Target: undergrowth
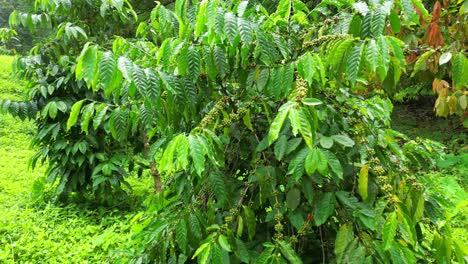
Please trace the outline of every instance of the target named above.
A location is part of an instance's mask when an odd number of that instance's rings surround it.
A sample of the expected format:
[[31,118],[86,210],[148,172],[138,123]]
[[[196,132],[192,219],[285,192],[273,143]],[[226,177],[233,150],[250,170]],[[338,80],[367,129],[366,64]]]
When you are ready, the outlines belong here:
[[[30,140],[35,128],[32,122],[15,119],[10,116],[0,116],[0,263],[108,263],[112,261],[111,252],[120,248],[130,239],[129,232],[131,219],[135,213],[137,206],[133,206],[129,209],[96,207],[89,203],[85,204],[71,203],[67,206],[58,203],[52,199],[51,187],[46,184],[43,176],[44,168],[39,168],[33,171],[28,169],[28,159],[33,155],[34,150],[29,149]],[[4,99],[22,99],[24,95],[24,88],[25,84],[11,77],[10,66],[14,58],[6,56],[0,56],[0,93]],[[132,184],[140,194],[144,188],[140,187],[145,181],[140,184],[141,179],[133,179]],[[138,197],[134,197],[134,203],[138,204]]]

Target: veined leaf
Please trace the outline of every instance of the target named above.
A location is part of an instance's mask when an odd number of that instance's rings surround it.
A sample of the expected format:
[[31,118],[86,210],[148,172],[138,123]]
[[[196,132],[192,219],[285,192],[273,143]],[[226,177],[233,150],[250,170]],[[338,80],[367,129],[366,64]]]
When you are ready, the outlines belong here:
[[98,57],[98,53],[97,46],[85,46],[84,50],[78,59],[77,65],[75,70],[77,79],[84,79],[88,86],[92,87],[97,70]]
[[319,162],[319,157],[320,159],[318,152],[316,148],[312,148],[314,149],[310,150],[306,158],[305,163],[305,167],[306,173],[310,176],[314,175],[313,174],[317,169]]
[[355,142],[348,136],[344,134],[341,134],[337,135],[333,135],[332,137],[334,141],[346,147],[353,147],[355,144]]
[[225,250],[228,252],[232,252],[231,247],[226,236],[222,234],[220,234],[218,238],[219,245]]
[[247,44],[250,44],[252,41],[252,28],[249,22],[246,20],[242,18],[238,18],[238,26],[241,39],[241,40]]
[[243,208],[246,220],[248,235],[250,240],[252,240],[255,235],[256,227],[256,219],[255,215],[253,211],[250,207],[242,205]]
[[81,110],[82,104],[84,103],[85,99],[84,99],[77,102],[72,106],[71,110],[70,115],[67,121],[67,131],[69,131],[72,126],[75,125],[78,119],[79,114]]
[[280,249],[283,256],[291,262],[289,263],[300,264],[302,263],[302,261],[291,246],[290,244],[283,240],[279,240]]
[[180,49],[177,61],[178,61],[178,73],[182,76],[186,76],[188,73],[189,65],[188,60],[189,46],[186,44],[185,43],[181,49]]
[[382,35],[384,30],[386,19],[387,14],[382,10],[379,8],[377,8],[377,9],[373,11],[373,15],[371,25],[371,30],[373,38],[380,37],[378,36]]
[[178,245],[180,249],[183,253],[186,253],[187,245],[188,245],[187,238],[188,233],[187,230],[187,225],[186,223],[184,218],[180,219],[176,227],[176,237]]
[[270,127],[268,138],[269,145],[271,145],[278,137],[285,120],[289,113],[289,109],[286,109],[282,111],[279,111],[277,115],[273,121]]
[[353,240],[354,238],[354,234],[352,226],[348,224],[344,224],[339,228],[335,241],[335,247],[334,251],[336,256],[337,256],[337,259],[341,259],[343,254],[345,253],[348,246]]
[[211,187],[212,188],[216,198],[222,206],[227,199],[227,188],[224,180],[224,176],[221,172],[217,171],[215,171],[210,174],[208,181]]
[[237,18],[233,13],[229,12],[227,12],[224,17],[224,30],[226,34],[226,35],[231,43],[234,43],[234,41],[238,34],[238,29]]
[[216,46],[214,49],[214,58],[217,68],[218,71],[221,77],[224,77],[228,71],[228,66],[225,52],[224,51],[221,47]]
[[427,51],[418,58],[420,59],[417,60],[413,69],[413,72],[411,73],[411,77],[414,77],[414,75],[425,67],[426,63],[425,65],[426,62],[429,58],[431,56],[435,53],[435,50],[431,49],[432,50]]
[[198,77],[199,73],[200,75],[201,65],[201,58],[200,54],[198,50],[195,46],[190,46],[190,47],[188,51],[188,69],[192,77]]
[[316,225],[319,226],[325,223],[328,218],[329,217],[333,214],[335,207],[335,196],[333,192],[326,192],[318,202],[315,207],[314,210],[314,220]]
[[384,250],[388,250],[392,244],[393,241],[396,234],[397,222],[396,214],[397,213],[393,212],[388,215],[383,228],[383,232],[382,236],[383,240],[383,244]]
[[197,137],[193,136],[194,135],[189,135],[188,140],[189,140],[190,154],[192,158],[196,173],[200,178],[202,175],[203,170],[204,172],[205,166],[205,155],[204,150],[202,146]]
[[286,152],[287,146],[287,137],[283,135],[279,137],[279,138],[275,144],[274,150],[275,156],[280,162],[282,158],[283,158]]
[[461,52],[453,56],[452,61],[452,78],[454,82],[454,86],[457,88],[460,88],[468,85],[468,60]]
[[375,40],[376,39],[370,39],[367,45],[366,46],[365,55],[366,59],[371,67],[371,69],[374,73],[375,72],[378,65],[381,60],[381,57],[377,43]]
[[352,50],[347,60],[346,71],[348,78],[348,79],[353,86],[354,86],[355,83],[359,72],[363,48],[363,43],[361,42],[355,46]]

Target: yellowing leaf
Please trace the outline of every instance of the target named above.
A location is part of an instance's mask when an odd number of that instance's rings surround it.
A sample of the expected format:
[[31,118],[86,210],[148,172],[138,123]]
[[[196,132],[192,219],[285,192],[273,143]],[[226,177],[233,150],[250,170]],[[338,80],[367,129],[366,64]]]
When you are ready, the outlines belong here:
[[368,196],[368,175],[369,165],[367,164],[363,166],[360,171],[358,181],[358,191],[363,200],[366,200]]

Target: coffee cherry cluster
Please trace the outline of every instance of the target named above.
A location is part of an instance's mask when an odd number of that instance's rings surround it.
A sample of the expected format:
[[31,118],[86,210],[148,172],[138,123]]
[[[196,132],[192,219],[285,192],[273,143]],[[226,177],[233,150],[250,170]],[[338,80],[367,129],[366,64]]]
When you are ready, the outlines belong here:
[[374,173],[378,176],[382,176],[386,174],[386,171],[382,166],[378,165],[380,166],[375,166],[373,169]]
[[254,102],[250,101],[246,103],[241,107],[239,108],[237,112],[231,112],[228,116],[228,117],[224,119],[221,123],[221,127],[219,128],[225,128],[231,126],[231,124],[236,122],[239,121],[242,116],[247,113],[248,109],[254,104],[252,103]]
[[308,90],[307,82],[302,78],[301,77],[297,77],[296,82],[296,100],[297,102],[301,102],[307,96]]
[[334,34],[332,35],[328,35],[322,36],[313,40],[304,42],[303,45],[303,49],[305,50],[320,46],[325,43],[326,43],[343,39],[350,37],[346,34]]
[[226,104],[225,105],[224,100],[219,100],[210,111],[202,120],[200,124],[201,128],[205,128],[211,124],[215,121],[219,114],[224,108]]
[[386,184],[382,186],[381,189],[384,193],[389,194],[393,191],[393,187],[389,184]]

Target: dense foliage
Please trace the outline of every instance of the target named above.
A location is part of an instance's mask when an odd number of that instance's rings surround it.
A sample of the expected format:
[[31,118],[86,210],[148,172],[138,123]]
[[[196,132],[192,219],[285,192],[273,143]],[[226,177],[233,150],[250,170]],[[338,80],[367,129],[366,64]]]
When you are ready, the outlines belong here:
[[[197,258],[198,262],[313,263],[321,261],[341,263],[399,263],[464,261],[466,247],[452,235],[449,219],[437,193],[426,193],[414,170],[429,166],[442,151],[442,146],[429,140],[413,140],[390,128],[391,102],[383,94],[392,94],[402,75],[406,74],[405,42],[393,35],[400,27],[409,30],[431,16],[419,0],[355,2],[351,1],[324,1],[310,7],[297,0],[282,0],[270,11],[256,1],[197,1],[179,0],[167,5],[135,1],[133,9],[129,1],[98,1],[36,0],[36,14],[14,12],[9,20],[12,25],[22,25],[33,29],[43,26],[51,28],[56,34],[50,41],[38,44],[29,55],[16,61],[17,74],[29,80],[30,101],[1,101],[1,110],[23,118],[34,118],[39,128],[32,143],[40,149],[32,159],[33,168],[38,161],[49,163],[46,175],[49,181],[58,183],[57,192],[65,199],[71,194],[86,195],[111,205],[124,193],[126,172],[149,170],[154,180],[155,194],[148,199],[148,210],[134,218],[134,241],[118,259],[123,262],[182,262]],[[466,57],[454,54],[452,79],[465,98]],[[421,69],[422,57],[416,62],[412,75]]]

